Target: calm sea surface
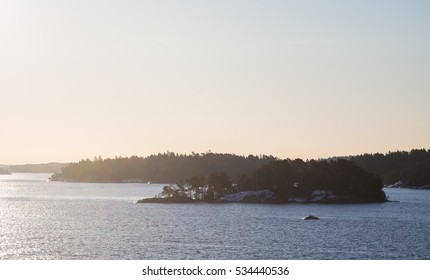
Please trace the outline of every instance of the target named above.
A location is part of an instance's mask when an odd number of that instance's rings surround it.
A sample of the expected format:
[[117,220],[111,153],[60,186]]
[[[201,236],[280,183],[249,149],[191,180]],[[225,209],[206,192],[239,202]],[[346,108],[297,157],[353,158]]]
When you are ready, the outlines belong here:
[[[0,176],[0,259],[426,259],[430,259],[430,190],[385,189],[390,198],[399,202],[376,204],[338,205],[297,204],[279,205],[245,204],[134,204],[135,200],[145,197],[151,197],[160,192],[163,185],[131,184],[103,184],[47,182],[48,174],[13,174]],[[318,215],[322,220],[314,221],[305,221],[300,218],[309,214]]]

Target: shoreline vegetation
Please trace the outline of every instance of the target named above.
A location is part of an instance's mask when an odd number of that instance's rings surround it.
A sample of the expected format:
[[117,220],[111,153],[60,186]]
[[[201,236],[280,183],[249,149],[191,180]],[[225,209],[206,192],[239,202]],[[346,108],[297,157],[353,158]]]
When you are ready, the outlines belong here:
[[225,172],[215,172],[205,176],[193,176],[176,184],[164,186],[163,191],[155,197],[138,200],[137,203],[182,203],[205,202],[241,202],[264,203],[361,203],[387,202],[387,198],[383,189],[382,180],[377,176],[367,172],[350,161],[342,159],[327,161],[305,161],[298,159],[294,160],[279,160],[263,165],[249,175],[242,175],[235,184]]
[[128,158],[118,157],[111,159],[103,159],[100,157],[96,157],[92,160],[88,159],[75,163],[71,163],[62,168],[61,173],[54,174],[51,178],[52,181],[83,182],[112,183],[176,183],[196,175],[196,174],[206,176],[213,172],[224,171],[232,178],[236,179],[237,176],[250,173],[263,165],[277,160],[276,157],[264,155],[254,156],[255,155],[241,156],[230,154],[222,154],[209,152],[205,153],[178,154],[171,152],[167,152],[143,158],[134,156]]
[[406,188],[418,189],[428,187],[430,186],[430,150],[422,149],[414,149],[408,152],[402,151],[390,152],[386,154],[377,153],[375,154],[365,154],[346,158],[356,163],[360,167],[369,172],[377,175],[382,178],[384,185],[388,186],[399,185],[401,181],[401,187]]
[[[221,154],[209,152],[205,153],[177,154],[171,152],[161,153],[147,157],[141,157],[133,156],[128,158],[118,157],[111,159],[103,159],[97,156],[92,160],[88,159],[62,166],[60,172],[56,172],[51,178],[52,181],[83,182],[112,183],[172,183],[179,182],[196,175],[208,176],[210,173],[222,171],[226,172],[233,182],[237,183],[239,177],[243,175],[249,175],[261,166],[281,159],[268,155],[257,155],[240,156],[232,154]],[[386,154],[365,154],[356,156],[336,157],[315,160],[319,161],[334,161],[340,159],[351,161],[366,171],[380,177],[384,185],[388,187],[415,188],[413,189],[427,188],[430,184],[430,150],[416,149],[408,152],[402,151],[390,152]]]
[[[157,197],[138,202],[157,202],[170,203],[178,201],[184,202],[220,202],[234,194],[242,194],[242,201],[261,201],[275,203],[295,202],[344,203],[379,202],[388,201],[382,187],[395,187],[421,189],[427,189],[430,185],[430,150],[416,149],[409,152],[390,152],[386,154],[365,154],[357,156],[337,157],[315,160],[287,159],[283,160],[269,155],[254,155],[242,156],[209,152],[203,153],[179,154],[171,152],[161,153],[144,158],[135,156],[128,158],[118,157],[111,159],[104,159],[97,157],[66,165],[61,169],[61,173],[55,173],[50,179],[54,181],[112,183],[173,183],[165,188]],[[261,191],[266,194],[261,197]],[[267,197],[267,192],[273,193]]]

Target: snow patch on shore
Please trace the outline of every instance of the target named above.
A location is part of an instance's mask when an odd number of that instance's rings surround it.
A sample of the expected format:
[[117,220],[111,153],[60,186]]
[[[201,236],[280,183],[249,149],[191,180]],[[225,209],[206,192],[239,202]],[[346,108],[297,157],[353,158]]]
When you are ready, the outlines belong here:
[[274,199],[275,195],[272,191],[268,190],[263,190],[259,191],[247,191],[235,193],[226,196],[222,198],[221,199],[222,202],[272,202]]
[[310,196],[308,197],[290,197],[287,202],[300,203],[324,203],[337,201],[338,197],[332,193],[333,192],[318,189],[313,191],[312,191]]
[[400,188],[405,187],[405,183],[402,181],[398,181],[394,183],[394,184],[386,186],[388,188]]
[[337,199],[337,195],[333,195],[333,193],[329,191],[319,190],[315,190],[311,193],[312,197],[310,200],[310,202],[320,202],[333,201]]
[[304,203],[308,201],[307,200],[306,198],[298,197],[292,197],[288,199],[288,202],[300,203]]

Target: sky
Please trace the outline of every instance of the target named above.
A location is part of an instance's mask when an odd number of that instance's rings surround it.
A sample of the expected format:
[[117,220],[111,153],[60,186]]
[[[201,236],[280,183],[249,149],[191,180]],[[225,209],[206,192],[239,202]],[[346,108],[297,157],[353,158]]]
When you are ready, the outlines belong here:
[[185,153],[210,151],[243,155],[254,154],[270,154],[282,158],[319,158],[430,147],[430,1],[357,1],[219,0],[215,1],[197,0],[166,1],[110,0],[0,0],[0,163],[10,164],[78,161],[85,158],[139,155],[143,156],[166,151]]

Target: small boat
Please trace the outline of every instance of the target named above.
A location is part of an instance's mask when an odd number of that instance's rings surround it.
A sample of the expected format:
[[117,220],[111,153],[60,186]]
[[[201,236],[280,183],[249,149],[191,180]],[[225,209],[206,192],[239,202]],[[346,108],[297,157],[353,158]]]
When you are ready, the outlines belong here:
[[302,218],[304,220],[319,220],[319,218],[317,216],[309,215]]

